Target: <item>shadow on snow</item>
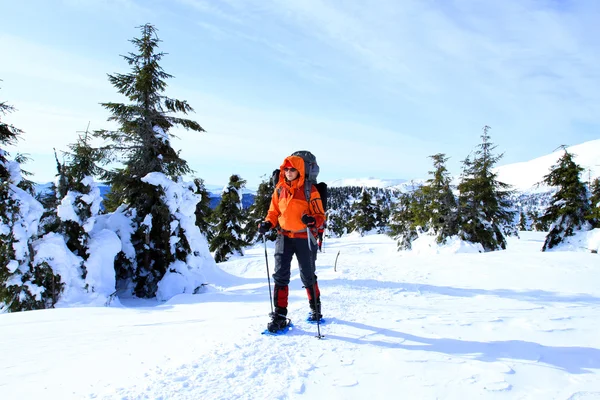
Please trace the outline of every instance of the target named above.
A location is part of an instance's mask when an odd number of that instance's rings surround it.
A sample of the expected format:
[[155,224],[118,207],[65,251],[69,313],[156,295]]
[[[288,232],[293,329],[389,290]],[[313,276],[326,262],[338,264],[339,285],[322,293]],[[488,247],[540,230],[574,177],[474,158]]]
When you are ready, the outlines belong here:
[[358,280],[336,279],[328,282],[330,286],[343,285],[341,286],[372,288],[387,289],[394,289],[407,292],[430,293],[456,297],[493,296],[517,300],[534,302],[549,303],[600,303],[600,297],[596,297],[585,293],[577,294],[564,294],[540,290],[526,290],[522,291],[505,289],[492,289],[492,290],[472,288],[460,288],[422,284],[395,282],[371,280]]
[[[548,364],[573,374],[591,373],[585,369],[600,369],[600,349],[588,347],[575,347],[545,346],[538,343],[516,340],[484,342],[441,338],[428,338],[376,327],[360,323],[346,321],[331,317],[329,322],[374,332],[359,338],[352,338],[329,334],[325,336],[329,339],[339,340],[356,344],[366,344],[398,349],[430,351],[445,354],[470,356],[478,361],[491,362],[508,359],[517,360],[526,360]],[[372,340],[367,337],[373,335],[383,335],[392,341]],[[414,342],[409,344],[404,342]]]

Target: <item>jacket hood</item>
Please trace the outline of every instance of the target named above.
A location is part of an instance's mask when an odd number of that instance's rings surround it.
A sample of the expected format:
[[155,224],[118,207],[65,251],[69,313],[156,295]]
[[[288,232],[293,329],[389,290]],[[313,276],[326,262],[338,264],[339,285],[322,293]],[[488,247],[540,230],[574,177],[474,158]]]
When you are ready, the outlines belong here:
[[298,179],[297,179],[292,182],[292,186],[303,187],[305,179],[305,172],[304,161],[301,157],[297,156],[289,156],[285,158],[280,167],[279,184],[285,181],[285,176],[284,167],[290,163],[293,167],[299,171],[299,175]]

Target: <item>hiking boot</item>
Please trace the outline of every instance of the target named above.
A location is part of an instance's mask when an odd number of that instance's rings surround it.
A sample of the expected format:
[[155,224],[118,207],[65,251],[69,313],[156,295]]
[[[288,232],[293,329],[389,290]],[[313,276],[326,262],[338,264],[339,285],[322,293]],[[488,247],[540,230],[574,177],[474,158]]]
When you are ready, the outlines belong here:
[[308,318],[309,321],[320,321],[323,317],[322,313],[321,312],[321,304],[320,299],[317,299],[316,309],[313,301],[309,301],[311,312]]
[[322,320],[323,316],[321,313],[314,310],[311,310],[311,312],[308,318],[309,321],[314,321],[314,322]]
[[270,313],[271,321],[267,326],[267,330],[272,333],[278,332],[284,328],[288,325],[288,320],[286,316],[287,314],[287,309],[285,308],[276,307],[274,312]]
[[309,316],[309,321],[318,321],[322,318],[321,309],[320,292],[317,281],[311,286],[306,288],[307,295],[309,300],[309,305],[311,310],[311,314]]

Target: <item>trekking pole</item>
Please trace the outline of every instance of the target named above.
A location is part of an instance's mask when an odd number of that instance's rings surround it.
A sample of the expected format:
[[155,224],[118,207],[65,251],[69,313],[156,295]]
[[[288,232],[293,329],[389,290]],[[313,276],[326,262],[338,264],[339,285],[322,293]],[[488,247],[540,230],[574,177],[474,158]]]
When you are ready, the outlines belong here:
[[[320,333],[320,317],[321,311],[317,308],[318,302],[317,304],[316,285],[316,279],[311,288],[315,310],[317,313],[317,327],[318,333],[316,337],[321,340],[324,336]],[[311,243],[311,238],[312,232],[311,234],[310,229],[307,225],[307,235],[308,245],[310,252],[310,259],[313,267],[313,271],[316,271],[315,258],[313,257]]]
[[271,313],[275,312],[274,311],[272,294],[271,289],[270,279],[270,275],[268,263],[267,247],[265,234],[263,234],[263,241],[264,245],[265,257],[266,266],[268,282],[269,292],[270,301],[271,309]]

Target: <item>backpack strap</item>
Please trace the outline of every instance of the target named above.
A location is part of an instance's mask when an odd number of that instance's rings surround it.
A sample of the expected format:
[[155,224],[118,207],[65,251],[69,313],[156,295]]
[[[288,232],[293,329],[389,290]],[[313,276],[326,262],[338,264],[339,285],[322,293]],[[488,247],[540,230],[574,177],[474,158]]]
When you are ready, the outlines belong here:
[[[305,196],[306,200],[310,207],[310,205],[312,188],[314,185],[316,189],[316,186],[305,180],[305,189],[304,187]],[[281,186],[277,186],[276,190],[278,197],[280,197],[282,188]]]
[[306,200],[309,204],[310,206],[311,195],[313,184],[311,183],[305,178],[304,188]]

